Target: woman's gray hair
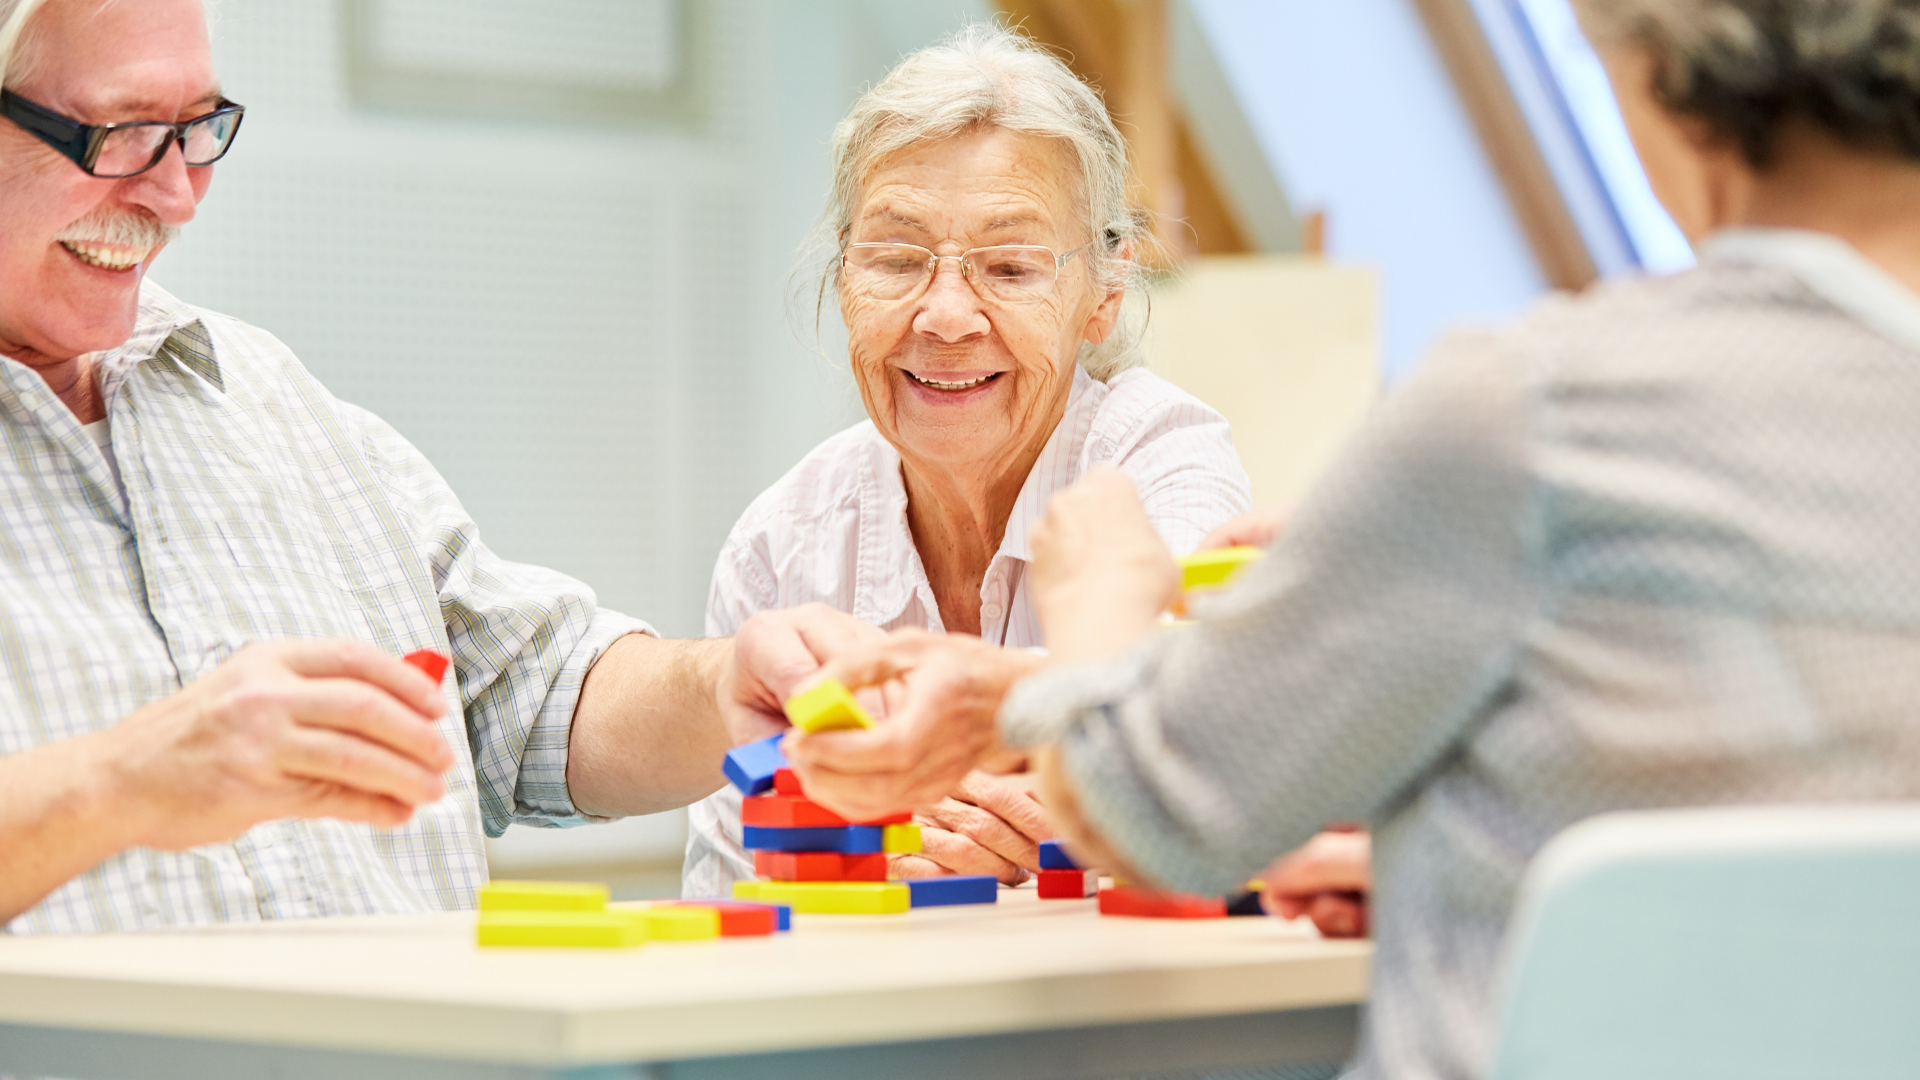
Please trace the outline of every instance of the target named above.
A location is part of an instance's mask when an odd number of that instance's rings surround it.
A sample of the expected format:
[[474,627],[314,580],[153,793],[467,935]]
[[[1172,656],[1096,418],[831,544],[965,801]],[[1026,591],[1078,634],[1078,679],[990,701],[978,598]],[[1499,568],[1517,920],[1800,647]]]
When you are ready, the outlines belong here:
[[1747,160],[1758,168],[1771,162],[1782,128],[1793,122],[1808,124],[1852,145],[1920,159],[1920,0],[1575,0],[1584,28],[1596,42],[1646,48],[1655,62],[1655,94],[1673,112],[1700,117],[1740,146]]
[[44,4],[45,0],[0,0],[0,87],[10,87],[29,74],[24,66],[16,66],[16,60],[21,59],[20,48],[28,25],[35,12]]
[[1145,283],[1136,261],[1120,254],[1129,245],[1136,257],[1151,240],[1146,215],[1129,206],[1127,146],[1098,94],[1059,59],[1016,30],[990,23],[963,27],[941,43],[910,54],[860,97],[835,129],[832,141],[832,183],[827,206],[803,258],[821,260],[818,302],[832,289],[866,178],[889,157],[923,143],[994,128],[1056,140],[1071,152],[1076,169],[1070,189],[1085,226],[1084,263],[1096,289],[1127,289],[1119,324],[1101,346],[1083,343],[1078,360],[1091,376],[1102,381],[1145,361],[1138,344],[1145,325]]

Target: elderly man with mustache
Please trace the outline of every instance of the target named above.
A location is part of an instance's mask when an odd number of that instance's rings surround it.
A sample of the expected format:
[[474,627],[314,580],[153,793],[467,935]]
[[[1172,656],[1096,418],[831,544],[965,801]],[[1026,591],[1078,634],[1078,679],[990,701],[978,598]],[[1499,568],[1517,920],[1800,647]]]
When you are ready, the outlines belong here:
[[[640,621],[598,607],[589,588],[549,570],[506,562],[487,550],[454,494],[421,454],[378,418],[334,398],[268,333],[180,301],[145,280],[148,268],[202,199],[243,118],[216,81],[200,0],[0,0],[0,562],[0,926],[10,933],[96,931],[241,920],[469,907],[487,877],[482,838],[516,820],[561,824],[681,806],[718,788],[727,739],[721,713],[767,693],[728,641],[662,642]],[[764,623],[754,658],[777,667],[805,632],[805,612]],[[397,657],[427,647],[452,657],[451,678],[439,684]]]

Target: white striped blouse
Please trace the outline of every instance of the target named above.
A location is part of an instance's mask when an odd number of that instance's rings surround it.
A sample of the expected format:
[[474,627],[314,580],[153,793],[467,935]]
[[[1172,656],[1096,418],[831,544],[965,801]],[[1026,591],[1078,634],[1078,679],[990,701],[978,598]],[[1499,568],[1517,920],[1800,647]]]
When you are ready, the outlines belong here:
[[[705,632],[712,636],[732,635],[755,612],[822,602],[886,630],[910,627],[944,631],[934,593],[910,532],[900,456],[869,421],[830,437],[751,504],[736,524],[720,554],[711,587]],[[1192,551],[1208,531],[1251,506],[1250,482],[1233,447],[1228,424],[1215,410],[1144,369],[1128,370],[1102,384],[1077,368],[1064,415],[1024,482],[980,591],[980,623],[983,639],[1016,648],[1042,645],[1040,627],[1024,582],[1030,528],[1045,513],[1049,499],[1098,464],[1113,463],[1132,479],[1161,537],[1176,552]],[[692,807],[682,895],[693,897],[728,896],[733,880],[752,877],[752,861],[740,844],[739,793],[727,788]]]

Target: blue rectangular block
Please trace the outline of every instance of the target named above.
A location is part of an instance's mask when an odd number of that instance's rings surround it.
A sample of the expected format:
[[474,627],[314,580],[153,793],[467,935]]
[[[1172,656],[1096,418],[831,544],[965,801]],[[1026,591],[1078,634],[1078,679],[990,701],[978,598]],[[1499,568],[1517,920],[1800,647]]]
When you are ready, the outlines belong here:
[[771,789],[776,771],[787,767],[787,762],[779,746],[784,733],[737,747],[726,753],[723,770],[728,779],[746,796],[754,796]]
[[1039,858],[1041,868],[1049,870],[1069,870],[1082,869],[1070,858],[1057,840],[1049,840],[1039,843]]
[[922,907],[996,903],[999,891],[999,881],[992,875],[962,875],[907,880],[910,892],[910,906],[916,908]]
[[844,854],[868,854],[882,851],[882,827],[873,826],[810,827],[796,828],[745,826],[743,830],[743,846],[748,849],[794,852],[836,852]]

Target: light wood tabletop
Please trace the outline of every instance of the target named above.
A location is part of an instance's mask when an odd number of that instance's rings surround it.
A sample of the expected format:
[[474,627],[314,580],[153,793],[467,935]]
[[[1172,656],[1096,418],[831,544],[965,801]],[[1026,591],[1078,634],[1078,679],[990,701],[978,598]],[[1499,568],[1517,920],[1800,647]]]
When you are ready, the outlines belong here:
[[1365,998],[1370,945],[1317,939],[1309,928],[1260,917],[1188,921],[1100,917],[1091,901],[1039,901],[1029,888],[1003,891],[996,905],[919,909],[902,916],[796,916],[793,931],[773,937],[646,945],[634,950],[484,949],[475,946],[472,913],[326,920],[92,936],[0,938],[0,1071],[50,1064],[35,1046],[60,1044],[60,1032],[166,1037],[162,1045],[235,1044],[514,1066],[547,1071],[704,1058],[1353,1006]]

